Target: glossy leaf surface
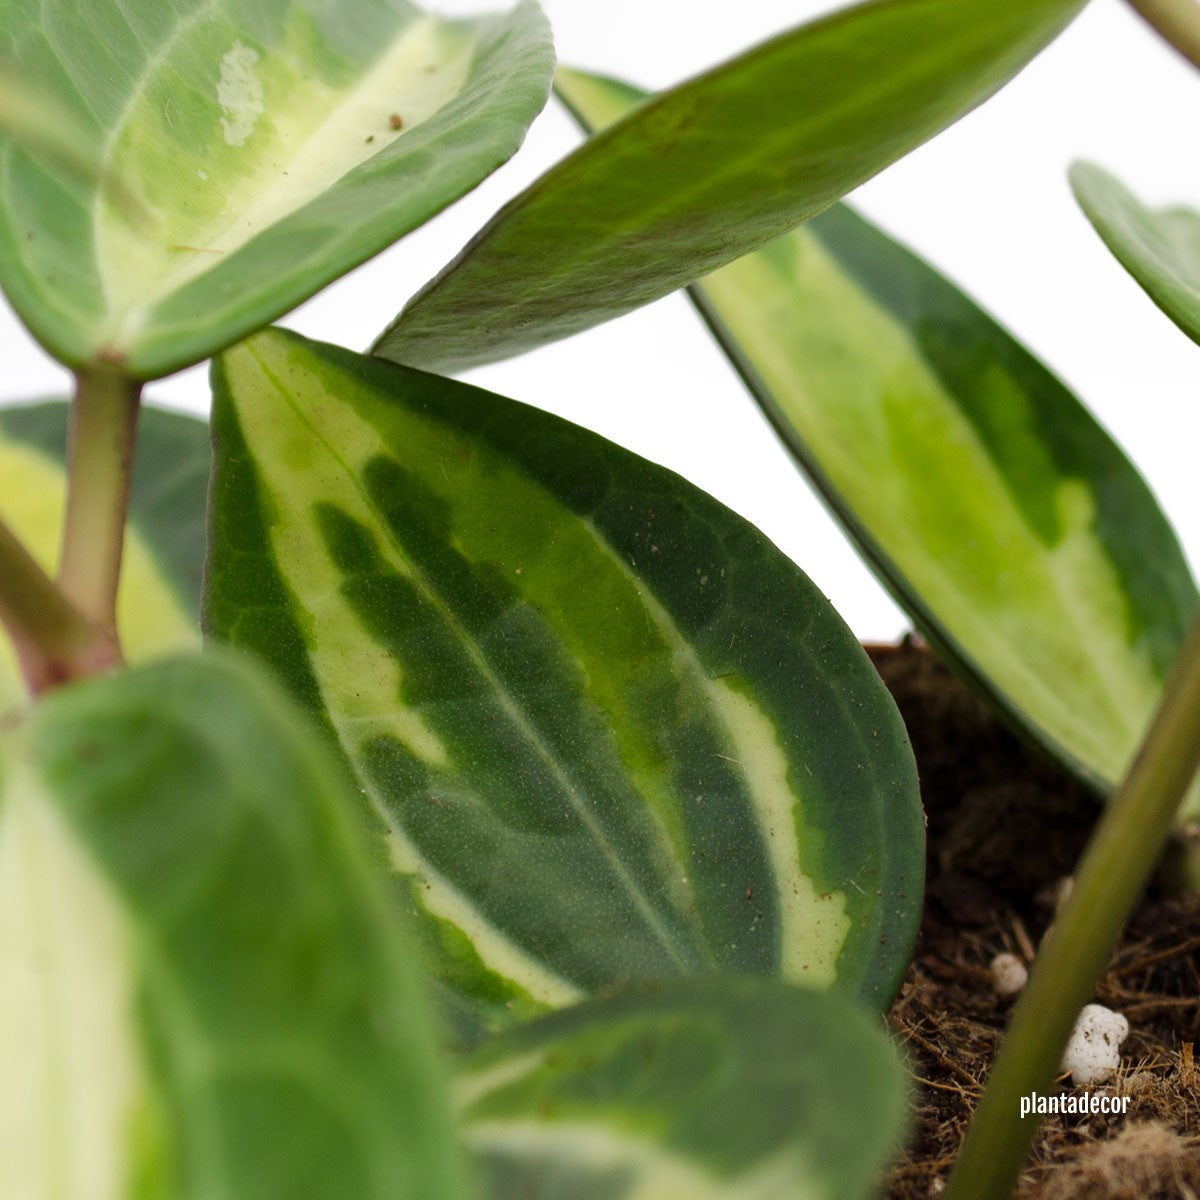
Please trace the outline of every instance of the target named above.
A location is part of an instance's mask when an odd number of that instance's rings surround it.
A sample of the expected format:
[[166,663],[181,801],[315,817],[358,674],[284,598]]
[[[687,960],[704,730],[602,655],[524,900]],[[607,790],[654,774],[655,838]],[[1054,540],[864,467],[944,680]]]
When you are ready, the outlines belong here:
[[[1091,781],[1110,786],[1120,778],[1141,736],[1198,601],[1178,540],[1134,468],[1068,390],[974,304],[933,269],[845,206],[837,206],[804,227],[705,279],[691,290],[694,300],[784,441],[881,578],[922,629],[1032,735]],[[585,126],[609,123],[639,100],[640,93],[615,81],[563,71],[556,88]]]
[[1071,168],[1070,181],[1077,200],[1111,252],[1167,316],[1190,338],[1200,343],[1200,214],[1183,206],[1155,210],[1144,205],[1114,176],[1094,164],[1079,162]]
[[470,1195],[419,971],[385,899],[382,875],[367,853],[352,793],[318,739],[261,672],[220,657],[172,661],[61,690],[0,738],[0,1008],[0,1194],[24,1200],[460,1200]]
[[904,1080],[895,1052],[879,1028],[842,1001],[770,981],[728,978],[669,982],[578,1006],[513,1031],[469,1058],[458,1083],[467,1141],[481,1156],[493,1200],[776,1200],[781,1197],[851,1200],[870,1195],[876,1178],[900,1144],[904,1118]]
[[[190,417],[144,406],[141,414],[117,616],[126,653],[134,662],[199,645],[199,598],[205,551],[205,512],[210,453],[207,423]],[[49,573],[56,568],[62,528],[68,408],[66,402],[48,402],[0,410],[0,513]],[[6,641],[0,638],[0,713],[25,695]]]
[[405,0],[180,0],[92,0],[83,10],[72,0],[23,0],[8,7],[0,34],[0,61],[19,62],[24,74],[71,115],[101,149],[102,169],[138,199],[136,215],[92,182],[43,164],[13,144],[0,144],[0,279],[23,319],[50,351],[72,366],[98,358],[121,361],[138,377],[154,378],[205,357],[271,320],[421,223],[472,187],[512,154],[544,101],[553,60],[547,26],[534,0],[522,0],[508,17],[453,22],[427,16]]
[[1073,0],[878,0],[847,9],[779,37],[659,97],[561,162],[506,207],[443,273],[417,296],[375,346],[375,352],[396,362],[447,372],[520,353],[629,312],[723,265],[811,217],[974,107],[1001,86],[1063,26],[1080,6]]
[[431,962],[470,1020],[498,1024],[627,979],[723,970],[776,975],[885,1002],[905,965],[920,905],[922,828],[910,751],[895,708],[853,637],[803,575],[750,526],[676,476],[551,416],[453,382],[270,331],[223,355],[215,372],[215,467],[207,629],[264,655],[327,722],[388,830],[394,861],[424,918]]

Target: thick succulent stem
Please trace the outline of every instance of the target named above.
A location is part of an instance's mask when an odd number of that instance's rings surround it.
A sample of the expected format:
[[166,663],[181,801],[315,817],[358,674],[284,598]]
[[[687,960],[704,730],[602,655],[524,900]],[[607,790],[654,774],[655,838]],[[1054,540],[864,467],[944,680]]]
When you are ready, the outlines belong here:
[[1173,830],[1175,814],[1200,764],[1200,620],[1188,636],[1145,739],[1127,775],[1106,808],[1077,871],[1071,896],[1045,939],[1024,992],[1018,1004],[944,1195],[945,1200],[1005,1200],[1010,1196],[1038,1126],[1037,1117],[1019,1118],[1019,1099],[1032,1092],[1047,1093],[1053,1084],[1067,1039],[1113,949],[1130,912],[1147,883]]

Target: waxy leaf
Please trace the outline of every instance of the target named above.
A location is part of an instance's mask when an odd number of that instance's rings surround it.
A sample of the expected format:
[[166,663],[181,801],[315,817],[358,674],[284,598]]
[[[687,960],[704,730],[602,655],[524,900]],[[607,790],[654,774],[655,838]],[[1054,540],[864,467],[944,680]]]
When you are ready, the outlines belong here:
[[[206,542],[205,513],[210,454],[208,424],[190,416],[142,407],[118,602],[118,622],[126,655],[132,662],[199,645],[199,601]],[[65,402],[47,402],[0,410],[0,513],[46,570],[53,574],[59,553],[66,482],[64,466],[69,409]],[[6,639],[0,639],[0,714],[24,696],[24,688]]]
[[[782,438],[881,579],[922,630],[1032,736],[1094,784],[1115,784],[1136,748],[1197,606],[1197,591],[1173,531],[1132,465],[1068,390],[990,318],[933,269],[845,206],[838,207],[695,285],[692,297]],[[626,84],[561,70],[555,87],[585,128],[611,123],[642,97]]]
[[1158,307],[1190,338],[1200,343],[1200,214],[1181,206],[1157,210],[1146,207],[1112,175],[1096,165],[1080,161],[1071,167],[1070,182],[1077,200],[1111,252],[1142,287]]
[[840,208],[755,256],[714,275],[693,289],[696,302],[781,435],[882,579],[924,632],[1032,736],[1086,778],[1107,788],[1120,780],[1139,744],[1197,605],[1197,591],[1175,534],[1135,468],[1067,388],[956,288],[848,208]]
[[201,359],[266,323],[434,215],[510,157],[545,100],[552,58],[547,26],[534,0],[522,0],[508,17],[450,21],[429,17],[405,0],[181,0],[91,0],[83,9],[73,0],[10,5],[0,31],[0,61],[20,62],[23,74],[73,116],[101,149],[104,174],[121,182],[140,204],[136,214],[93,181],[62,173],[9,142],[0,141],[0,280],[25,322],[50,351],[71,366],[99,359],[122,362],[137,377],[154,378]]
[[803,222],[961,116],[997,90],[1052,38],[1081,6],[1076,0],[875,0],[834,14],[775,39],[659,97],[573,153],[508,205],[442,274],[416,297],[374,347],[377,354],[408,365],[447,372],[520,353],[622,315],[696,279]]
[[118,205],[124,205],[128,218],[136,220],[142,215],[136,201],[117,179],[106,178],[98,147],[81,125],[76,123],[70,111],[31,86],[29,81],[6,67],[0,67],[0,132],[32,156],[88,183],[107,188]]
[[270,331],[224,354],[214,369],[214,487],[206,623],[212,635],[258,650],[326,721],[387,828],[393,858],[424,921],[431,963],[470,1019],[494,1025],[629,979],[720,971],[772,974],[886,1003],[906,963],[920,906],[922,827],[910,750],[896,710],[849,631],[800,571],[745,522],[679,478],[558,419],[473,388]]
[[482,1158],[492,1200],[779,1200],[784,1196],[852,1200],[868,1195],[901,1140],[904,1118],[903,1072],[883,1032],[845,1002],[771,981],[726,978],[666,982],[559,1012],[498,1038],[467,1060],[458,1081],[467,1141]]
[[222,656],[148,666],[57,692],[0,737],[0,1161],[0,1195],[28,1200],[456,1200],[469,1196],[421,973],[388,905],[381,872],[366,850],[354,797],[317,737],[262,674]]

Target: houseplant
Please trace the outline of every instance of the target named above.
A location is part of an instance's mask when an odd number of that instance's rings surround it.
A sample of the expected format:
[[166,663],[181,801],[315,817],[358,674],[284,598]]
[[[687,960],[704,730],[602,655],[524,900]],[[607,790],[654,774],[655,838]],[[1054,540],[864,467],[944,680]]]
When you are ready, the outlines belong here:
[[[4,36],[16,86],[55,93],[62,122],[11,121],[2,245],[6,287],[33,332],[76,373],[62,567],[53,583],[5,526],[3,612],[35,705],[12,719],[5,778],[12,909],[12,1003],[52,1050],[29,1069],[46,1101],[6,1123],[17,1180],[32,1195],[99,1176],[110,1194],[470,1194],[423,987],[434,988],[457,1056],[459,1119],[499,1195],[528,1186],[775,1192],[803,1181],[858,1195],[895,1133],[899,1104],[887,1052],[853,1003],[884,1004],[897,983],[918,911],[920,841],[911,762],[895,711],[853,641],[810,585],[755,532],[680,480],[582,432],[452,382],[259,328],[326,281],[428,217],[512,152],[550,82],[547,32],[532,4],[483,23],[437,23],[401,6],[230,6],[112,11],[105,44],[58,12],[12,15]],[[872,4],[789,34],[651,106],[534,190],[561,214],[538,235],[547,264],[573,245],[551,287],[521,237],[505,252],[505,215],[379,342],[381,356],[445,367],[575,328],[666,292],[786,231],[991,92],[1069,18],[1075,6],[1042,1],[966,15],[957,4]],[[124,670],[115,609],[140,384],[218,351],[204,618],[210,636],[266,658],[321,728],[307,730],[259,672],[217,652]],[[164,521],[164,497],[194,513],[196,430],[159,417],[145,423],[144,482],[132,501],[130,561],[145,572],[123,630],[127,646],[184,639],[196,572],[196,521]],[[8,472],[33,511],[50,481],[51,410],[6,416]],[[819,122],[783,117],[767,148],[744,138],[762,100],[800,72]],[[104,997],[93,1025],[41,1000],[83,977]],[[485,310],[514,285],[527,310],[494,322]],[[838,1142],[858,1120],[874,1129],[869,1155]],[[711,171],[711,142],[734,131],[739,150]],[[633,216],[600,238],[622,187]],[[698,203],[673,187],[701,172]],[[482,260],[486,279],[453,289]],[[763,1077],[772,1046],[789,1052]],[[896,73],[892,46],[913,48]]]

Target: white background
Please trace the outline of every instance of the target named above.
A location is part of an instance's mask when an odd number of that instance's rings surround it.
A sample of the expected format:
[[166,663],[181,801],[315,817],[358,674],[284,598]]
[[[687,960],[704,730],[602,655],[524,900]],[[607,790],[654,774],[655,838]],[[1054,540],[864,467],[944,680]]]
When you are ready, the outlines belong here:
[[[1179,531],[1194,565],[1200,562],[1200,517],[1196,504],[1200,353],[1151,304],[1108,255],[1075,206],[1064,177],[1071,159],[1086,156],[1107,165],[1147,201],[1200,204],[1200,78],[1117,0],[1095,0],[1073,26],[994,100],[854,194],[862,210],[950,275],[1065,378],[1136,461]],[[554,410],[684,474],[756,523],[815,579],[861,638],[894,638],[906,625],[809,492],[683,299],[672,297],[625,319],[514,361],[472,372],[468,379],[502,393]],[[666,87],[778,31],[837,6],[812,0],[541,0],[554,26],[561,62],[621,76],[646,87]],[[516,159],[453,209],[297,311],[283,323],[312,336],[364,349],[403,304],[509,196],[578,143],[574,127],[553,104],[537,122]],[[67,380],[6,312],[0,312],[0,395],[14,399],[63,393]],[[152,386],[150,398],[202,412],[208,403],[204,370],[198,368]],[[428,0],[426,7],[451,15],[474,12],[487,0]]]

